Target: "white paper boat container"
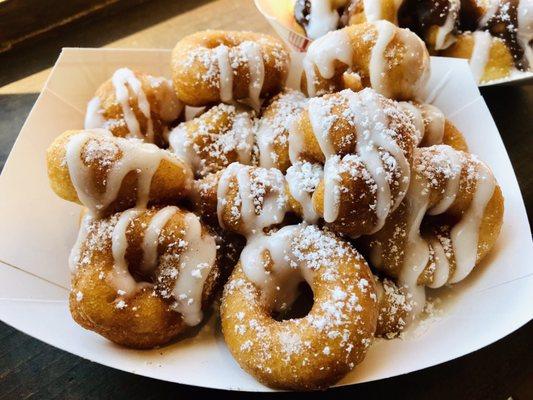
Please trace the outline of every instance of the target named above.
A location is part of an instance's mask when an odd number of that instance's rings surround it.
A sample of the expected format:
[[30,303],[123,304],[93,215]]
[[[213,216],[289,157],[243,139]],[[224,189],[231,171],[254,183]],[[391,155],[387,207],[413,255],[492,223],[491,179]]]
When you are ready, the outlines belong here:
[[[306,37],[302,29],[297,24],[292,15],[294,7],[295,0],[254,0],[256,6],[261,13],[268,21],[277,33],[289,47],[292,50],[298,52],[305,52],[312,41],[312,39]],[[487,87],[505,85],[514,85],[518,86],[533,83],[533,72],[529,72],[516,71],[508,77],[492,81],[479,84],[480,87]]]
[[[45,165],[45,150],[55,137],[65,130],[82,127],[85,106],[99,84],[111,76],[115,69],[124,66],[154,74],[169,76],[169,50],[64,49],[21,131],[0,178],[0,319],[25,333],[61,349],[102,364],[141,375],[169,381],[207,387],[256,391],[269,390],[240,369],[226,348],[214,312],[203,326],[174,344],[157,350],[139,351],[118,347],[99,336],[76,325],[69,315],[67,300],[69,281],[67,255],[76,238],[80,207],[59,199],[48,187]],[[496,248],[471,277],[447,290],[450,297],[440,318],[406,340],[377,341],[371,348],[364,362],[341,381],[341,385],[375,380],[406,373],[444,362],[481,348],[509,334],[530,320],[533,314],[533,245],[524,205],[510,161],[493,120],[471,76],[467,62],[457,59],[433,58],[431,79],[424,97],[438,106],[465,135],[471,150],[492,167],[505,195],[505,221]]]

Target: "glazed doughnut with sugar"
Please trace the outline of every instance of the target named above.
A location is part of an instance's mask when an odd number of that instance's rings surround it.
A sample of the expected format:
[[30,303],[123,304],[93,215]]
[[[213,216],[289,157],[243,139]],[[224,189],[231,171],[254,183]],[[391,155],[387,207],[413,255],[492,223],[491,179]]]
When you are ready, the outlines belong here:
[[190,165],[197,176],[201,177],[218,171],[226,167],[233,162],[239,162],[250,165],[252,161],[252,150],[254,143],[253,122],[252,115],[246,109],[232,105],[221,104],[210,109],[196,118],[182,123],[172,130],[169,135],[170,150],[184,160]]
[[269,35],[252,32],[224,31],[214,31],[208,30],[189,35],[178,42],[172,52],[172,67],[174,87],[179,98],[187,105],[200,106],[223,102],[227,103],[237,100],[246,101],[258,111],[262,98],[278,93],[283,87],[288,74],[289,62],[289,55],[281,41]]
[[289,132],[293,124],[297,121],[307,104],[307,99],[301,92],[286,88],[283,92],[273,98],[266,106],[263,110],[261,117],[257,123],[255,131],[255,139],[259,159],[258,162],[261,167],[268,168],[276,168],[285,173],[291,164],[289,153]]
[[419,113],[421,129],[424,133],[418,132],[412,121],[415,117],[405,112],[399,104],[376,93],[370,88],[357,93],[348,90],[311,99],[291,128],[287,138],[289,158],[292,164],[283,176],[280,170],[260,168],[236,163],[220,173],[197,182],[194,190],[197,208],[212,221],[217,214],[219,224],[234,232],[246,234],[248,229],[259,229],[246,222],[260,214],[271,220],[274,225],[282,223],[287,213],[295,213],[309,223],[316,223],[322,218],[333,231],[354,237],[375,232],[383,226],[387,217],[400,203],[408,188],[412,153],[421,136],[428,131],[444,129],[444,118],[438,123],[425,125],[424,117]]
[[201,223],[198,217],[172,206],[162,208],[132,209],[101,219],[95,219],[89,213],[84,217],[77,241],[71,253],[72,287],[70,295],[70,310],[75,321],[85,328],[96,332],[114,342],[125,346],[137,348],[151,348],[165,344],[174,339],[187,328],[199,324],[215,289],[219,273],[215,239]]
[[503,218],[503,196],[491,170],[474,156],[444,145],[416,149],[408,192],[400,206],[391,214],[382,230],[363,240],[368,245],[371,264],[387,275],[397,278],[399,283],[407,286],[413,297],[413,314],[420,312],[425,303],[424,286],[438,288],[446,284],[459,282],[469,275],[494,245],[500,232]]
[[134,72],[127,68],[119,68],[112,77],[98,88],[95,96],[89,101],[85,118],[85,129],[104,128],[110,130],[114,136],[141,139],[147,142],[156,144],[161,148],[166,144],[165,137],[169,129],[180,116],[184,108],[182,103],[178,100],[170,80],[162,77],[155,77],[144,73]]
[[429,54],[423,42],[411,31],[399,28],[387,21],[377,21],[347,27],[336,31],[330,32],[311,43],[303,62],[304,70],[301,87],[310,97],[338,91],[344,88],[359,90],[364,87],[371,87],[379,93],[389,98],[401,100],[414,100],[429,79]]
[[[221,308],[222,329],[227,346],[242,368],[270,387],[305,390],[329,387],[361,362],[373,340],[377,319],[377,299],[372,275],[364,259],[349,245],[330,233],[324,232],[314,226],[294,225],[287,226],[268,236],[261,236],[250,239],[241,255],[241,259],[225,287]],[[305,317],[276,321],[271,314],[291,305],[297,296],[298,283],[306,281],[313,291],[313,306]]]
[[67,131],[54,140],[47,151],[47,165],[50,184],[55,193],[63,199],[85,205],[94,216],[103,216],[135,206],[141,208],[156,202],[174,203],[185,196],[192,186],[192,173],[189,167],[179,158],[173,154],[154,145],[137,140],[114,137],[110,131],[102,129],[81,131]]

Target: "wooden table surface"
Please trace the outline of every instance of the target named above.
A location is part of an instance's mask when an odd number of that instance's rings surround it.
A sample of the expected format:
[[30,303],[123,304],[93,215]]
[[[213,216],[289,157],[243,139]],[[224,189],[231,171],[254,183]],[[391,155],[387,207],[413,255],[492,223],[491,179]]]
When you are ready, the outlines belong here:
[[[207,28],[222,29],[253,30],[272,33],[272,29],[256,10],[251,0],[156,0],[140,5],[120,14],[107,16],[72,27],[26,48],[0,56],[0,165],[1,169],[16,137],[62,47],[71,46],[94,47],[169,48],[183,35]],[[44,344],[0,322],[0,399],[92,399],[123,398],[134,399],[173,398],[188,394],[219,394],[212,391],[159,381],[130,374],[99,365]],[[353,398],[464,399],[533,399],[533,324],[531,322],[511,335],[481,350],[438,366],[391,379],[349,387],[335,389],[317,395],[349,396]],[[533,87],[500,87],[481,90],[501,133],[515,169],[530,218],[533,201],[533,169],[531,160],[533,144]],[[429,348],[419,351],[433,351]]]

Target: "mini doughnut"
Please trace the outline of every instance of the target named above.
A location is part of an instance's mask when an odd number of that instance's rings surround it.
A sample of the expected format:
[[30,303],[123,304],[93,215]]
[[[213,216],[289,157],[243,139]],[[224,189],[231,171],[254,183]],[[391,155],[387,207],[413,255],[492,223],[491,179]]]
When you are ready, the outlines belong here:
[[374,22],[355,25],[331,32],[312,42],[303,61],[304,69],[302,76],[301,88],[311,97],[350,88],[356,91],[364,87],[371,87],[379,93],[389,98],[400,100],[414,100],[429,79],[429,54],[423,42],[411,31],[399,28],[387,21]]
[[94,98],[89,101],[85,118],[85,129],[104,128],[110,130],[112,134],[119,137],[136,138],[164,147],[166,143],[164,138],[169,129],[180,116],[184,107],[175,94],[171,81],[161,77],[155,77],[147,74],[135,72],[127,68],[121,68],[116,71],[111,78],[99,87]]
[[178,42],[172,52],[172,69],[174,86],[179,99],[188,105],[201,106],[222,102],[231,102],[235,100],[247,100],[257,111],[260,106],[260,99],[278,93],[282,89],[288,73],[289,55],[283,44],[277,39],[268,35],[251,32],[223,31],[214,31],[208,30],[189,35]]
[[135,206],[144,208],[148,203],[165,202],[174,203],[183,197],[190,190],[192,182],[192,174],[189,167],[175,155],[154,145],[137,140],[115,137],[108,130],[97,129],[82,131],[67,131],[54,140],[47,151],[47,165],[50,184],[55,193],[63,199],[85,205],[96,216],[103,216]]
[[112,215],[104,219],[95,219],[89,214],[84,217],[77,242],[71,253],[72,285],[70,296],[70,310],[75,321],[85,328],[96,332],[114,342],[128,347],[149,348],[165,344],[175,338],[188,327],[196,325],[202,321],[202,311],[209,306],[219,273],[215,240],[194,214],[184,212],[172,206],[162,208],[132,209]]
[[252,116],[244,109],[230,105],[220,104],[197,117],[189,121],[182,123],[172,130],[169,135],[170,150],[188,163],[192,168],[195,175],[202,177],[210,173],[216,172],[226,167],[233,162],[239,162],[246,164],[252,164],[252,150],[254,143],[253,123]]
[[410,171],[409,165],[417,142],[417,133],[410,117],[397,104],[368,88],[356,93],[348,89],[318,98],[312,98],[289,137],[290,158],[294,165],[299,161],[324,163],[324,176],[313,195],[312,201],[314,209],[329,225],[332,230],[354,237],[378,231],[385,221],[386,216],[401,202],[408,186]]
[[264,109],[257,125],[255,140],[257,145],[259,156],[259,166],[266,168],[276,168],[285,173],[291,164],[289,156],[289,145],[288,136],[292,125],[300,116],[307,104],[307,99],[301,92],[285,88],[284,92],[274,97]]
[[494,245],[501,229],[503,217],[503,195],[490,169],[473,155],[459,151],[445,145],[416,148],[408,192],[400,205],[389,217],[383,229],[363,241],[368,245],[371,264],[385,274],[398,280],[399,284],[407,286],[413,297],[413,313],[420,313],[425,303],[424,286],[434,288],[464,280]]
[[[336,382],[363,360],[367,350],[373,340],[377,319],[377,304],[373,277],[364,259],[350,246],[332,234],[325,232],[314,226],[286,226],[270,236],[262,236],[251,240],[244,249],[240,261],[225,287],[221,307],[222,330],[228,347],[240,366],[263,383],[271,387],[302,390],[325,388]],[[277,321],[272,316],[272,312],[290,306],[296,297],[298,284],[305,281],[313,290],[313,305],[306,317]]]

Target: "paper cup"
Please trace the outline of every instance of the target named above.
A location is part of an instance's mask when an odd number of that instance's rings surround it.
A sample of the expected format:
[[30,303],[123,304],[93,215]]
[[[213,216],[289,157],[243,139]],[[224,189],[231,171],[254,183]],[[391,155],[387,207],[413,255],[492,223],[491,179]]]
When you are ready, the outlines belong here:
[[298,52],[305,52],[312,40],[306,37],[302,28],[298,25],[293,16],[294,0],[255,0],[256,7],[267,20],[278,34],[290,48],[292,50]]

